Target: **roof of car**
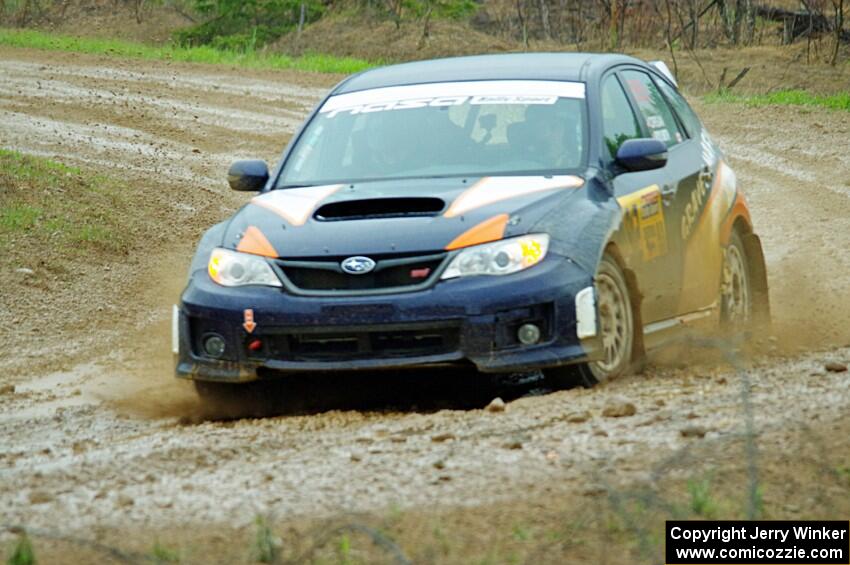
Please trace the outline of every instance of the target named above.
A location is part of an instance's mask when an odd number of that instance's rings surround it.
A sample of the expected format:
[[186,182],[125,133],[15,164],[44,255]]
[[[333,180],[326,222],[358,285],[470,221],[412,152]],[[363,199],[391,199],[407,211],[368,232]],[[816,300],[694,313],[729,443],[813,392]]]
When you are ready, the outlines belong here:
[[440,82],[483,80],[547,80],[584,81],[590,72],[604,70],[613,65],[627,63],[646,65],[643,61],[627,56],[615,54],[571,53],[516,53],[472,56],[438,59],[387,66],[369,70],[353,76],[339,85],[334,94],[392,86]]

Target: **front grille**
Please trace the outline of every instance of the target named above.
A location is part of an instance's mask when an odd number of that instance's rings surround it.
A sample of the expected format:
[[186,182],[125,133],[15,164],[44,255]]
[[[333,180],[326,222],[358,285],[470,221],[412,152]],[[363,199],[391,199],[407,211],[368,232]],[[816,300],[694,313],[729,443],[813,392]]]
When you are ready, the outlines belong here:
[[306,331],[302,329],[282,330],[278,333],[262,336],[264,347],[262,352],[251,353],[251,356],[293,361],[351,359],[381,357],[410,357],[436,355],[456,351],[459,346],[459,328],[454,324],[437,324],[410,329],[410,325],[399,329],[389,326],[380,329],[368,328],[358,328],[336,329],[332,331]]
[[364,292],[400,288],[425,286],[432,281],[437,274],[447,254],[438,253],[423,256],[403,257],[390,257],[376,259],[376,266],[371,272],[364,274],[350,274],[343,271],[340,264],[347,257],[317,260],[277,260],[276,263],[289,283],[298,290],[333,293],[349,291]]

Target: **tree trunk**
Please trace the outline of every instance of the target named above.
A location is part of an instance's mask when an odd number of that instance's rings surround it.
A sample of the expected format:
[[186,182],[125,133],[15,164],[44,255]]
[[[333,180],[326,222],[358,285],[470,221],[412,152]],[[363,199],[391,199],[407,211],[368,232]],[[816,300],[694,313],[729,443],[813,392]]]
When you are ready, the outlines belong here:
[[529,46],[529,41],[527,23],[525,18],[523,14],[523,6],[524,0],[516,0],[517,15],[521,30],[523,44],[524,44],[527,49]]
[[690,39],[690,46],[692,50],[696,48],[698,44],[699,18],[700,18],[698,0],[691,0],[688,5],[689,9],[689,16],[692,21]]
[[734,21],[734,14],[730,7],[725,0],[718,0],[717,4],[720,14],[725,35],[728,40],[733,43],[737,43]]
[[539,0],[539,9],[540,13],[541,23],[543,34],[544,39],[549,40],[551,39],[551,33],[549,13],[547,2],[547,0]]
[[301,1],[300,7],[300,11],[299,20],[297,28],[297,35],[301,36],[300,35],[303,29],[306,13],[306,4],[304,0]]
[[747,45],[752,44],[755,36],[755,30],[756,16],[755,9],[753,5],[753,0],[744,0],[744,13],[743,17],[745,26],[744,31],[744,40]]
[[423,26],[422,35],[420,43],[420,48],[424,45],[424,41],[430,37],[431,30],[430,29],[430,22],[433,9],[433,5],[431,1],[428,1],[428,7],[425,14],[423,18]]
[[830,61],[831,66],[835,66],[837,62],[843,34],[844,16],[844,0],[833,0],[833,6],[835,11],[834,24],[834,46]]
[[138,24],[141,24],[143,19],[143,12],[145,0],[136,0],[135,5],[135,17]]
[[609,29],[609,46],[610,50],[616,50],[619,46],[620,40],[618,27],[620,19],[619,15],[620,9],[620,0],[611,0],[609,18],[610,16]]
[[22,28],[28,21],[31,7],[31,0],[24,0],[23,7],[19,15],[19,19],[18,23]]

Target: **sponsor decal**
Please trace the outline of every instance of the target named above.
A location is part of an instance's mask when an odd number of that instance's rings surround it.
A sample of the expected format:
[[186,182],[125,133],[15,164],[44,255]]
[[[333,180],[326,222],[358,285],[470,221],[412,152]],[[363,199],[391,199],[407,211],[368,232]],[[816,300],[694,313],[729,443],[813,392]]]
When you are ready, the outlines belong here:
[[475,209],[500,201],[549,190],[579,188],[585,183],[582,178],[570,175],[548,177],[533,176],[484,177],[456,198],[444,214],[445,217],[454,217]]
[[636,102],[640,105],[653,103],[648,89],[642,80],[633,78],[625,80],[628,86],[633,95]]
[[644,261],[648,261],[667,254],[668,250],[667,234],[661,195],[658,185],[653,185],[617,199],[624,211],[624,220],[627,229],[636,234]]
[[686,204],[683,212],[681,226],[681,236],[683,241],[687,241],[692,233],[698,219],[705,205],[710,189],[710,185],[707,189],[705,183],[699,182],[695,190],[691,192],[691,196]]
[[651,129],[655,129],[664,128],[665,126],[663,119],[657,115],[656,115],[646,117],[646,122],[647,126]]
[[[718,184],[723,187],[724,192],[728,192],[728,183],[731,183],[732,191],[735,191],[735,178],[730,168],[720,161],[711,139],[707,132],[703,128],[700,140],[704,165],[700,173],[696,188],[691,194],[690,200],[686,203],[682,218],[681,229],[681,236],[684,241],[691,237],[697,222],[711,197],[714,187]],[[731,205],[734,195],[732,195],[727,206]]]
[[347,113],[351,115],[370,113],[382,111],[412,109],[412,108],[457,106],[467,103],[471,105],[498,104],[551,105],[557,102],[558,97],[554,96],[547,97],[503,96],[473,97],[455,96],[453,97],[445,97],[425,98],[409,100],[399,100],[337,109],[327,112],[327,116],[332,118],[341,113]]
[[573,98],[582,99],[586,96],[584,83],[556,81],[504,80],[502,81],[479,81],[434,83],[380,88],[337,95],[329,98],[321,108],[320,113],[332,118],[342,113],[355,114],[429,107],[444,107],[461,105],[467,103],[474,105],[495,104],[550,105],[556,103],[558,98]]
[[705,129],[702,129],[700,141],[702,150],[703,163],[710,169],[714,167],[718,159],[713,143],[709,135]]
[[245,309],[243,313],[243,327],[247,333],[251,334],[257,326],[254,320],[254,313],[253,309]]
[[652,136],[653,138],[666,143],[671,140],[671,135],[667,129],[658,129],[652,131]]
[[[711,169],[707,167],[701,172],[696,188],[691,194],[691,198],[686,204],[682,215],[681,232],[682,239],[686,241],[691,237],[697,224],[710,200],[717,194],[724,200],[720,204],[724,210],[729,208],[733,203],[736,192],[736,179],[733,171],[720,160],[716,168],[716,175],[712,174]],[[715,190],[716,186],[720,190]]]

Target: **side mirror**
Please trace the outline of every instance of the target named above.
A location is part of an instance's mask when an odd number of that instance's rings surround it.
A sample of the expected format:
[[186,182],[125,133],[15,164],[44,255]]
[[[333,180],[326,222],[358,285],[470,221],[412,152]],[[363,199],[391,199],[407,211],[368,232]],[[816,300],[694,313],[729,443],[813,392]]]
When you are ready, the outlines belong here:
[[666,144],[661,141],[651,138],[643,138],[626,140],[617,151],[616,162],[625,169],[630,172],[644,171],[662,168],[666,165],[668,156]]
[[242,160],[232,163],[228,171],[228,181],[232,189],[236,191],[259,191],[263,189],[269,178],[269,171],[266,162],[261,160]]

